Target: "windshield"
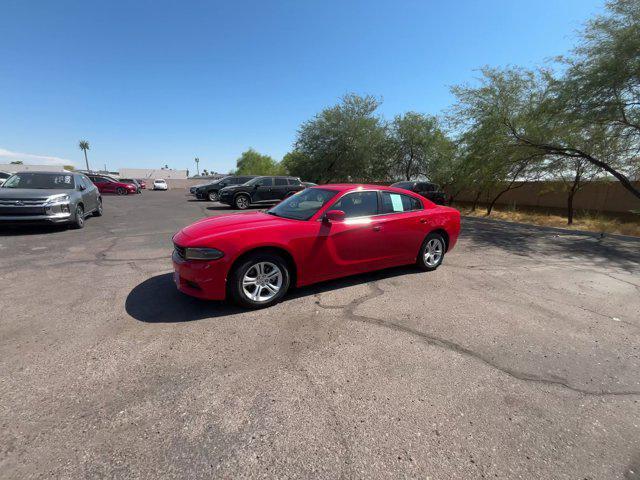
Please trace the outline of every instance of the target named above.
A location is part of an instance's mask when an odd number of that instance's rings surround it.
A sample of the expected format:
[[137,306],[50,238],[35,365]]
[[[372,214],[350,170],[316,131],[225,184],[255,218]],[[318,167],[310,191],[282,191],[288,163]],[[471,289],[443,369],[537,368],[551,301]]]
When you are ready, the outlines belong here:
[[2,188],[31,189],[59,189],[63,190],[75,188],[73,176],[68,174],[30,173],[21,173],[11,176],[2,186]]
[[317,188],[310,188],[301,191],[293,196],[287,198],[267,212],[268,213],[280,217],[299,220],[308,220],[326,204],[330,200],[339,192],[332,190],[328,190]]

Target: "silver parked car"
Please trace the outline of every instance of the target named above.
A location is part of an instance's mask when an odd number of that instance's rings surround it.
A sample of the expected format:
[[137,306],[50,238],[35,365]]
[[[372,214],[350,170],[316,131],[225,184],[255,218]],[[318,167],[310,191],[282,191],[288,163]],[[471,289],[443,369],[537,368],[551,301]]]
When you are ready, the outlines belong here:
[[85,219],[88,215],[101,216],[103,212],[102,199],[97,187],[83,174],[72,172],[20,172],[9,177],[0,188],[0,223],[32,223],[69,224],[75,228],[83,228]]

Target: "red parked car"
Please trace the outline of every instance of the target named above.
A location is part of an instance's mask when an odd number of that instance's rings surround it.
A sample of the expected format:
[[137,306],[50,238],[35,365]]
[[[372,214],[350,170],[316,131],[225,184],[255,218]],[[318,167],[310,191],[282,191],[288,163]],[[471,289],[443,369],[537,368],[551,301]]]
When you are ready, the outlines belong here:
[[174,279],[179,290],[189,295],[205,299],[221,300],[230,297],[244,307],[257,308],[272,305],[283,297],[291,285],[302,286],[326,280],[400,265],[413,264],[426,271],[435,270],[442,262],[445,254],[455,246],[460,230],[460,213],[455,209],[437,205],[418,195],[399,188],[351,184],[345,185],[325,185],[308,188],[286,199],[266,212],[259,211],[224,215],[203,219],[183,229],[173,237],[174,247],[173,255]]
[[120,195],[134,194],[137,193],[138,189],[136,185],[130,183],[120,182],[110,177],[98,175],[88,174],[87,175],[90,179],[97,187],[100,193],[114,193]]
[[137,179],[138,182],[141,188],[142,189],[146,189],[146,183],[145,181],[141,179]]

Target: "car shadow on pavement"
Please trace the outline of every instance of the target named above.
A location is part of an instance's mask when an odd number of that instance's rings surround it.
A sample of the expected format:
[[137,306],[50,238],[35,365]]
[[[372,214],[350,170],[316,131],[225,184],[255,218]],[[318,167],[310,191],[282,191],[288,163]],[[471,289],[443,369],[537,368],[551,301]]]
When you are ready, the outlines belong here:
[[[166,273],[148,279],[136,286],[129,294],[125,302],[125,310],[132,317],[142,322],[151,323],[178,323],[227,316],[248,311],[227,302],[202,300],[189,296],[178,291],[173,281],[173,273]],[[422,272],[413,266],[403,266],[324,282],[305,287],[291,289],[284,298],[283,302],[379,280],[411,274],[418,274]]]
[[614,235],[575,231],[487,219],[464,217],[462,223],[461,238],[466,238],[479,247],[496,247],[515,255],[539,259],[543,263],[553,261],[553,259],[568,260],[575,260],[596,266],[616,267],[630,272],[637,271],[640,261],[640,238],[623,237]]
[[60,233],[66,231],[70,228],[66,225],[0,225],[0,237],[15,236],[21,236],[34,235]]

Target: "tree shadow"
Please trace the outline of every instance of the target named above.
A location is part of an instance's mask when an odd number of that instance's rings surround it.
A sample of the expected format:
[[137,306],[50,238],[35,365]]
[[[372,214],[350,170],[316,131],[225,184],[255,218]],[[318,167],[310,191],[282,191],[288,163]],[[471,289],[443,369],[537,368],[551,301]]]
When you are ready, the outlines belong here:
[[[178,291],[173,280],[173,273],[167,273],[158,275],[146,280],[135,287],[128,295],[125,302],[125,310],[132,317],[139,321],[147,323],[178,323],[220,317],[242,313],[248,311],[227,302],[203,300],[191,297]],[[383,270],[371,273],[357,275],[315,284],[311,286],[291,289],[284,298],[283,302],[379,280],[410,274],[422,273],[414,266],[403,266]]]
[[640,269],[640,239],[611,235],[562,229],[471,217],[463,217],[461,236],[479,247],[495,247],[515,255],[539,259],[541,263],[548,262],[552,263],[556,260],[572,260],[603,267],[616,267],[631,272]]

